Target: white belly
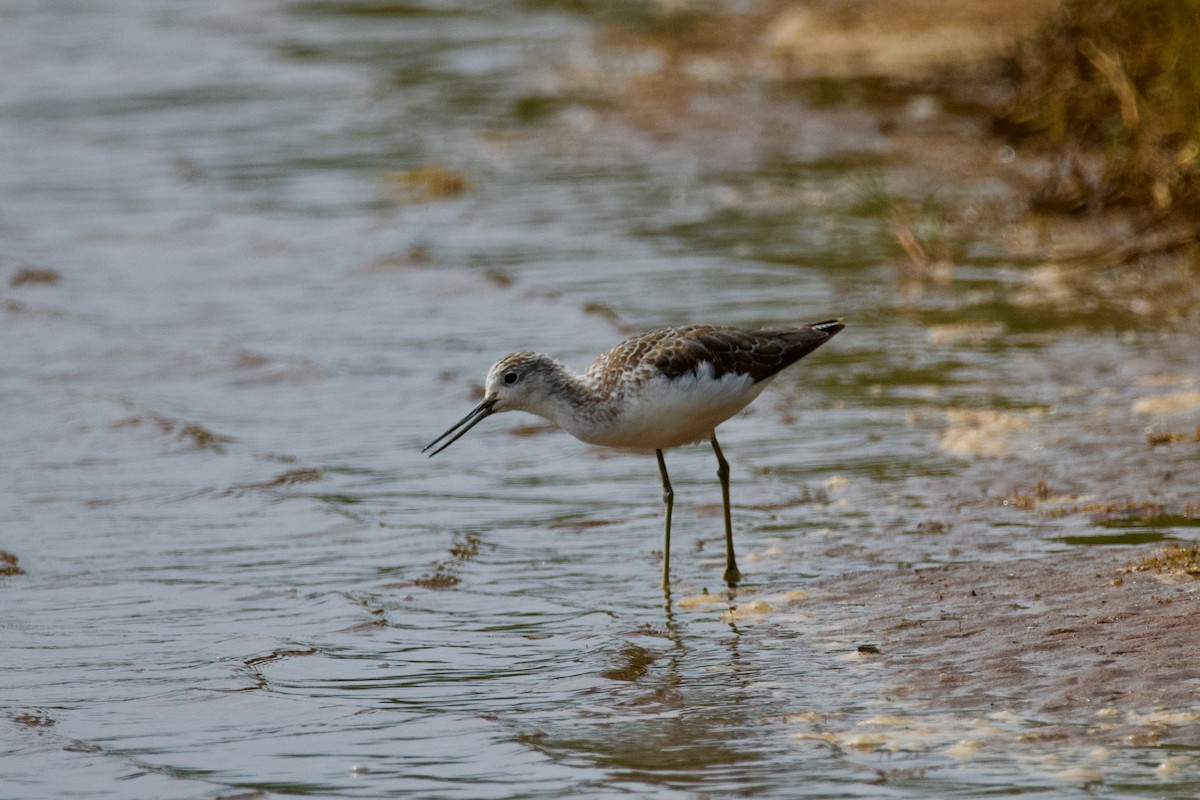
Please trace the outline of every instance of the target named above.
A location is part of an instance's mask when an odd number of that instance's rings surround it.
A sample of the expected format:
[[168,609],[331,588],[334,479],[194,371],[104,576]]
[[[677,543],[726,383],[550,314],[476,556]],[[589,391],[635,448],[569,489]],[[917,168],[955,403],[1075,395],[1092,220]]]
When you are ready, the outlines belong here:
[[698,375],[690,375],[675,379],[655,378],[624,397],[617,412],[610,419],[601,421],[571,420],[562,426],[579,439],[594,444],[632,450],[649,450],[671,448],[711,438],[717,426],[740,411],[756,398],[771,380],[756,383],[747,375],[728,373],[718,380],[711,377],[711,370],[705,369]]

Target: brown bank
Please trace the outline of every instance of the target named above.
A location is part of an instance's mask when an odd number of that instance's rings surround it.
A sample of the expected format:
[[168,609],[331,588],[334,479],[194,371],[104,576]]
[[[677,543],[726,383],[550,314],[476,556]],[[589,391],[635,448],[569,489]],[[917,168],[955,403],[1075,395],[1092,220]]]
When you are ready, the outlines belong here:
[[1145,551],[1133,564],[1125,564],[1126,550],[1072,553],[1069,560],[1025,560],[999,564],[968,564],[898,572],[881,581],[879,573],[841,578],[824,586],[829,603],[856,604],[857,636],[877,644],[880,664],[896,682],[895,695],[956,707],[1002,709],[1049,723],[1035,738],[1082,739],[1104,744],[1195,743],[1200,737],[1200,584],[1189,571],[1198,570],[1197,549],[1176,547]]

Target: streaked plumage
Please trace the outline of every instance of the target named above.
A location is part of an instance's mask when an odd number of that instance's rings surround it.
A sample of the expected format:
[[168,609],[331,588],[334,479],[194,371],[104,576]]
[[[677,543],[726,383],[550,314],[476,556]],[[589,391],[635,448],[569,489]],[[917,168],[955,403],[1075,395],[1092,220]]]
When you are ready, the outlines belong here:
[[515,352],[496,362],[488,373],[484,400],[464,418],[427,446],[423,452],[451,436],[432,456],[449,446],[485,417],[501,411],[523,410],[551,420],[583,442],[629,450],[656,452],[663,481],[666,516],[663,585],[668,586],[670,520],[673,495],[661,450],[710,439],[719,462],[725,509],[727,544],[726,580],[733,586],[740,577],[734,558],[728,494],[728,468],[715,437],[715,428],[751,403],[779,372],[818,348],[844,327],[839,319],[806,326],[742,330],[737,328],[699,325],[654,330],[629,338],[594,360],[582,374],[575,374],[554,358],[533,352]]

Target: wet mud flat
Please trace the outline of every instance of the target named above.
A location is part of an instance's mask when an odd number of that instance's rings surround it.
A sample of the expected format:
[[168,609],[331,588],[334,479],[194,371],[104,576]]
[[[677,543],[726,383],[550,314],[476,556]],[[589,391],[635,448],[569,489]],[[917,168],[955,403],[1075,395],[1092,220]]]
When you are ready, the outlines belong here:
[[1170,569],[1137,569],[1137,562],[1151,557],[1156,548],[1071,552],[1068,557],[1018,560],[1001,564],[967,564],[847,576],[822,584],[825,601],[854,611],[842,620],[848,633],[877,647],[880,666],[895,683],[888,691],[891,696],[952,708],[1004,710],[1041,721],[1038,737],[1044,740],[1077,740],[1106,745],[1194,744],[1200,736],[1197,696],[1200,691],[1200,583],[1191,575]]
[[[1192,364],[1178,337],[1124,367],[1119,381],[1104,367],[1105,350],[1083,338],[1059,351],[1043,350],[1038,359],[1047,372],[1041,409],[925,412],[915,415],[915,425],[930,425],[942,452],[962,459],[955,479],[928,478],[906,486],[926,506],[922,521],[904,532],[884,526],[882,538],[857,542],[863,562],[896,563],[896,568],[845,573],[815,581],[803,609],[845,641],[865,645],[856,657],[874,663],[883,707],[976,720],[979,724],[941,733],[938,743],[956,760],[996,752],[1046,756],[1067,747],[1085,750],[1070,762],[1085,772],[1070,777],[1072,783],[1099,783],[1110,759],[1106,747],[1150,762],[1159,780],[1194,762],[1193,750],[1200,739],[1200,549],[1194,541],[1198,508],[1193,396],[1170,367]],[[865,733],[859,723],[832,727],[838,744],[873,751],[912,747],[912,723],[886,719]],[[879,494],[862,498],[869,508],[887,502]],[[1081,402],[1076,390],[1082,385],[1092,400]]]

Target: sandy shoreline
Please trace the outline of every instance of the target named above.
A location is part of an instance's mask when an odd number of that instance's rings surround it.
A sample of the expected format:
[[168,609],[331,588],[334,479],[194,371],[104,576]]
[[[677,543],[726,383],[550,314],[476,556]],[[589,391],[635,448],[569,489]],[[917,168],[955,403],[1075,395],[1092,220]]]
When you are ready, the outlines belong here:
[[1003,709],[1059,726],[1056,736],[1086,739],[1105,744],[1175,742],[1194,743],[1200,735],[1200,613],[1200,583],[1190,575],[1128,570],[1129,560],[1153,554],[1157,548],[1076,550],[1060,558],[1029,559],[998,564],[964,564],[896,572],[885,579],[875,572],[841,578],[821,584],[822,603],[855,607],[852,619],[842,620],[848,633],[879,646],[878,662],[896,683],[895,694],[942,707]]

